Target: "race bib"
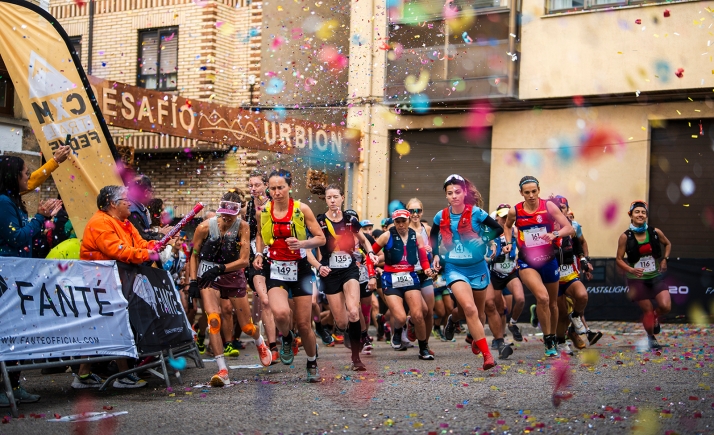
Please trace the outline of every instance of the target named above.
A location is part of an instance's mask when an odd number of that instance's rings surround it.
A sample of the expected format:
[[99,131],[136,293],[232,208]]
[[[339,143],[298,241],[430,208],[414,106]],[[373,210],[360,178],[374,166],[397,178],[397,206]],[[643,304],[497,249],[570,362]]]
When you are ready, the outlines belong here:
[[458,242],[453,250],[449,252],[449,258],[457,260],[472,259],[473,257],[472,253],[464,247],[462,243]]
[[337,269],[346,268],[350,266],[352,261],[352,254],[342,251],[335,251],[330,256],[329,265],[330,269]]
[[410,272],[401,272],[397,273],[391,273],[392,287],[395,288],[399,288],[406,287],[414,285],[414,281],[412,277]]
[[498,263],[494,263],[493,268],[494,271],[503,274],[507,275],[511,273],[515,269],[516,265],[515,261],[510,260]]
[[298,268],[297,261],[272,261],[270,265],[270,278],[276,280],[284,281],[293,282],[297,281],[297,270]]
[[217,265],[217,263],[205,261],[201,261],[199,264],[197,274],[197,278],[201,278],[204,273],[208,270]]
[[551,244],[548,240],[541,238],[547,234],[547,229],[544,227],[537,227],[523,230],[523,233],[525,241],[525,246],[529,248],[546,245]]
[[656,265],[655,260],[652,256],[648,255],[648,256],[641,257],[639,261],[635,264],[634,268],[638,268],[643,269],[644,273],[651,272],[656,272]]
[[360,273],[359,276],[359,283],[361,284],[365,283],[369,281],[369,276],[368,271],[366,266],[362,265],[359,268]]
[[573,264],[565,264],[560,266],[560,276],[564,278],[574,273],[575,273],[574,266]]

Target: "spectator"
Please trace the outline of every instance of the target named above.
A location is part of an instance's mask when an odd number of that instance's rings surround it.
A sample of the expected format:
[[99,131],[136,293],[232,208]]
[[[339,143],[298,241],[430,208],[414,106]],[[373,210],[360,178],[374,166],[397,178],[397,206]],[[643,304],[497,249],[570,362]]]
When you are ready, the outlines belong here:
[[26,187],[21,194],[23,195],[37,188],[48,179],[52,172],[58,168],[60,164],[64,162],[68,157],[71,151],[70,146],[64,145],[66,146],[60,146],[54,153],[53,157],[42,166],[31,174]]
[[151,227],[160,227],[164,225],[162,222],[163,212],[164,209],[163,200],[158,198],[154,198],[148,203],[147,208],[150,214]]
[[150,211],[147,207],[153,199],[153,190],[151,180],[146,175],[142,175],[135,178],[129,187],[130,213],[129,220],[138,231],[140,235],[146,241],[159,240],[173,228],[169,226],[160,227],[158,232],[152,231],[151,227],[152,219]]
[[[88,222],[85,228],[80,251],[80,259],[85,260],[113,260],[135,264],[143,263],[151,259],[157,259],[158,255],[153,249],[156,242],[143,240],[138,231],[128,219],[130,215],[130,202],[127,197],[127,188],[120,186],[106,186],[101,189],[97,199],[98,210]],[[105,382],[98,375],[91,373],[91,364],[82,364],[77,375],[72,383],[72,387],[76,389],[98,388]],[[117,388],[138,388],[146,386],[146,382],[132,373],[114,381],[113,386]],[[128,370],[128,365],[126,359],[116,359],[118,369],[122,372]]]
[[[0,257],[15,257],[32,258],[33,237],[40,233],[46,220],[52,217],[58,212],[62,204],[59,200],[48,200],[41,202],[38,208],[38,212],[32,220],[28,219],[28,213],[26,207],[21,198],[21,192],[27,191],[30,172],[23,159],[12,156],[0,156]],[[19,383],[20,372],[14,372],[9,375],[15,399],[23,403],[32,403],[40,400],[40,396],[28,393]],[[0,407],[9,407],[10,403],[6,394],[0,394]],[[9,360],[6,365],[12,365],[18,362]]]

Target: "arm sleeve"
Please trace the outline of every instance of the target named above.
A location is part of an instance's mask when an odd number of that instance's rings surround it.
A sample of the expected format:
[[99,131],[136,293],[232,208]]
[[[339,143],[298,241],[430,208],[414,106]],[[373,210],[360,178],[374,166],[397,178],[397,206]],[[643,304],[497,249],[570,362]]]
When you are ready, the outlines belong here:
[[141,238],[147,241],[155,240],[156,241],[160,240],[163,236],[158,233],[154,233],[144,226],[142,218],[135,212],[132,212],[128,219],[132,224],[138,232]]
[[98,250],[106,256],[121,262],[136,264],[142,263],[149,260],[149,255],[147,249],[140,247],[127,246],[114,231],[104,231],[96,237],[96,242]]
[[432,251],[434,255],[439,255],[438,236],[439,238],[440,230],[440,226],[436,224],[431,227],[430,236],[430,244],[432,247]]
[[496,238],[503,234],[504,230],[502,226],[495,220],[489,216],[487,214],[486,217],[482,222],[485,225],[491,229],[493,234],[493,238]]
[[429,262],[427,253],[426,248],[422,247],[418,249],[418,254],[420,263],[423,270],[428,270],[431,266]]
[[33,237],[41,232],[43,225],[45,221],[45,217],[39,214],[25,226],[21,227],[16,213],[11,212],[5,207],[1,207],[2,212],[0,218],[0,240],[3,240],[9,246],[15,249],[23,249],[25,246],[29,248],[33,241]]
[[48,179],[52,172],[58,168],[59,164],[52,158],[41,167],[32,173],[28,181],[28,190],[21,194],[25,194],[33,190],[38,187]]
[[381,251],[382,247],[376,241],[372,244],[372,248],[375,254],[377,254]]

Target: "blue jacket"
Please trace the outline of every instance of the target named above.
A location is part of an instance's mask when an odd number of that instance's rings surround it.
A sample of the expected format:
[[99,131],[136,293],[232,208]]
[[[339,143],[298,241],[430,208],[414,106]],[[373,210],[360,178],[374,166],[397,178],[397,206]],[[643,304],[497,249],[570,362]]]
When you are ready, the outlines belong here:
[[36,214],[34,219],[29,220],[27,213],[23,212],[7,195],[0,195],[0,256],[7,257],[32,257],[32,250],[33,238],[41,232],[46,218],[40,214]]

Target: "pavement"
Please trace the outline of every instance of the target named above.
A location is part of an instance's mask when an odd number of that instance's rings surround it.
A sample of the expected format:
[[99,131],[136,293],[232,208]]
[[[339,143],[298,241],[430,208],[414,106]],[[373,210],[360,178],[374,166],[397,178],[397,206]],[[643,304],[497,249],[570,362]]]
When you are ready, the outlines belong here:
[[[581,351],[569,359],[544,359],[541,338],[532,327],[521,325],[526,341],[515,344],[515,354],[487,373],[481,369],[482,357],[473,355],[462,334],[452,343],[430,338],[430,345],[437,355],[435,361],[420,361],[415,348],[402,352],[393,351],[386,342],[375,342],[374,354],[363,357],[369,371],[360,373],[348,371],[349,351],[341,345],[328,348],[321,345],[318,360],[322,383],[305,384],[305,353],[301,350],[292,366],[274,365],[268,368],[229,370],[233,385],[218,389],[204,386],[216,370],[215,362],[208,361],[204,370],[191,365],[182,374],[183,386],[175,380],[168,391],[161,379],[146,376],[149,386],[137,390],[79,391],[71,389],[72,374],[42,375],[37,371],[22,373],[26,390],[43,396],[39,403],[20,405],[21,419],[4,418],[0,434],[40,434],[67,433],[108,435],[113,433],[210,434],[388,433],[452,434],[482,433],[705,434],[714,434],[714,394],[711,389],[714,372],[713,337],[709,329],[686,325],[664,325],[659,341],[667,346],[659,353],[637,351],[637,345],[645,335],[637,324],[590,322],[592,330],[601,329],[605,336],[588,352]],[[255,347],[249,343],[239,357],[228,359],[228,365],[252,365],[258,363]],[[62,421],[81,412],[105,413],[111,418],[82,423]],[[560,396],[567,398],[556,408],[552,402],[555,374],[567,378]],[[0,414],[9,416],[9,409],[0,409]]]

